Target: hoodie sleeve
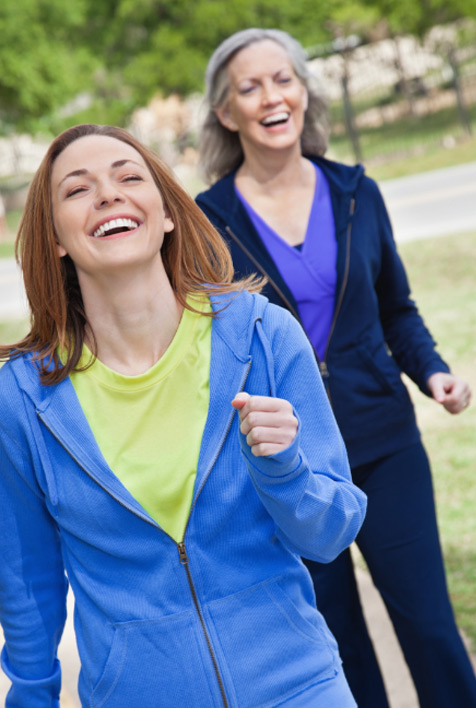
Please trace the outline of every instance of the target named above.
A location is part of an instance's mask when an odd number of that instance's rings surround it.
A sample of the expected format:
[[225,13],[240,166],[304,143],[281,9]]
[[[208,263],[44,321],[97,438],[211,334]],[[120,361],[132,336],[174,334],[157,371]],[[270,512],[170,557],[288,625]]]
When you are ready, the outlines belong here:
[[268,376],[274,377],[275,396],[291,401],[299,421],[298,434],[290,446],[276,455],[255,458],[246,442],[245,436],[240,433],[240,443],[252,481],[265,507],[276,523],[279,537],[299,555],[321,562],[329,562],[354,541],[364,519],[366,507],[366,495],[352,483],[345,447],[333,415],[311,347],[300,325],[283,309],[269,305],[263,323],[262,344],[265,349],[268,363]]
[[380,272],[375,285],[378,298],[380,318],[386,341],[400,369],[408,375],[425,394],[429,395],[426,382],[434,372],[448,372],[449,368],[435,349],[436,344],[425,324],[412,298],[409,284],[405,269],[397,250],[388,213],[381,194],[375,182],[367,178],[365,182],[369,195],[368,203],[373,204],[376,211],[376,220],[380,238]]
[[6,708],[58,708],[61,680],[60,668],[56,654],[65,621],[67,583],[62,562],[58,530],[46,506],[43,492],[36,478],[35,469],[39,464],[37,454],[29,440],[29,428],[25,402],[11,375],[7,374],[7,364],[0,377],[0,479],[0,616],[6,642],[1,655],[2,667],[12,684],[6,700]]

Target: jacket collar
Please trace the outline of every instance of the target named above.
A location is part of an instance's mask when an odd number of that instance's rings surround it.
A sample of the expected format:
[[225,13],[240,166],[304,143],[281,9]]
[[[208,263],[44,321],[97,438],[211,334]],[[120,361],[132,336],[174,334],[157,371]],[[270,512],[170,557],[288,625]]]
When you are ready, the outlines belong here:
[[[355,193],[364,174],[364,168],[360,164],[353,166],[347,165],[314,155],[306,155],[307,158],[321,169],[328,180],[334,216],[337,239],[345,232],[349,218],[350,202]],[[236,232],[241,240],[246,241],[245,234],[254,232],[254,228],[241,202],[238,198],[235,191],[235,177],[239,165],[208,189],[197,196],[197,204],[202,204]],[[258,258],[265,266],[270,257],[260,239],[253,239],[253,249],[259,251]]]

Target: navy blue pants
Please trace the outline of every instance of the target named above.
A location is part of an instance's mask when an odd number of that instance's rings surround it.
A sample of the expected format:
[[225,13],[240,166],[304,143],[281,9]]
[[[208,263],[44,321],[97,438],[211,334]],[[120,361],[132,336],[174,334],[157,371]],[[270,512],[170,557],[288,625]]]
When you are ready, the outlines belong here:
[[[357,543],[367,564],[374,583],[384,600],[413,679],[421,708],[476,708],[476,679],[469,659],[458,632],[448,594],[438,534],[430,468],[424,448],[418,443],[396,454],[352,470],[354,482],[368,495],[368,511],[362,528],[357,538]],[[362,612],[350,554],[348,549],[329,565],[305,560],[313,578],[318,606],[338,642],[346,676],[359,708],[385,708],[389,706],[379,668]]]

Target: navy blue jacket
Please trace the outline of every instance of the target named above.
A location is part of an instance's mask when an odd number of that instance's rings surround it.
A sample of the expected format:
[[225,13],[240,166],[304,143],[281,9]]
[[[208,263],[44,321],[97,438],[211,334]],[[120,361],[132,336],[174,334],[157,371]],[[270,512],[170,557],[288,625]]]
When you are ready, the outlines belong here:
[[[328,178],[338,246],[337,265],[337,282],[334,316],[324,358],[319,364],[335,414],[348,450],[351,465],[355,467],[393,453],[416,442],[419,438],[413,407],[401,377],[403,371],[428,395],[426,383],[430,375],[438,371],[450,371],[435,349],[435,344],[411,298],[405,270],[397,252],[387,211],[377,184],[365,175],[362,165],[351,167],[319,157],[311,157]],[[267,274],[269,281],[263,292],[272,302],[285,306],[298,316],[296,302],[233,189],[235,172],[231,172],[206,191],[198,195],[197,202],[207,216],[229,243],[237,275],[242,276],[259,271]]]

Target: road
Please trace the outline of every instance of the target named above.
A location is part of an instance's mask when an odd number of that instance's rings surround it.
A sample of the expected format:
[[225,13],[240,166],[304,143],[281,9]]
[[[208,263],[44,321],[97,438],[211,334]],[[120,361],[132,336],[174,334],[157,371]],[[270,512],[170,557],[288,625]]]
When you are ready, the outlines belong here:
[[391,218],[397,242],[463,233],[476,229],[476,162],[382,182],[380,184]]
[[26,299],[22,285],[21,276],[18,268],[13,258],[11,259],[0,259],[0,322],[28,315],[27,310]]

